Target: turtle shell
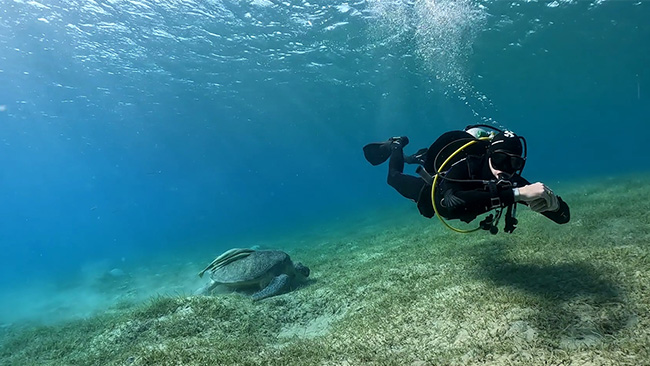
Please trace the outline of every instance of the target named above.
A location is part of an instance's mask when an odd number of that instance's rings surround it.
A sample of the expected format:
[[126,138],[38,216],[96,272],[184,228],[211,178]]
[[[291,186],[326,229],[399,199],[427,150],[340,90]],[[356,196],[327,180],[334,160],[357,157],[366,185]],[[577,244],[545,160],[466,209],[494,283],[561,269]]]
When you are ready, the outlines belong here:
[[225,284],[252,283],[263,279],[269,276],[273,277],[279,274],[286,272],[286,268],[292,265],[289,255],[281,251],[264,250],[262,251],[256,251],[245,257],[230,263],[213,271],[211,275],[211,279],[217,282]]

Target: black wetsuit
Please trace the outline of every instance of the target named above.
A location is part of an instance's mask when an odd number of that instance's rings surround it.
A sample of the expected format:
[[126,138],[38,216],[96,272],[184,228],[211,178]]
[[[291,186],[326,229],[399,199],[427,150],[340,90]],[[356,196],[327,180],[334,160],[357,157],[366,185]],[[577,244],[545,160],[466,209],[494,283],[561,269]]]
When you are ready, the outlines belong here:
[[[454,164],[447,171],[444,179],[439,178],[436,187],[436,206],[440,214],[447,219],[459,219],[466,222],[470,222],[478,216],[496,208],[504,208],[515,203],[513,187],[522,187],[531,183],[516,174],[507,182],[497,183],[489,167],[487,155],[478,156],[469,155]],[[398,148],[392,152],[389,163],[388,183],[402,195],[416,202],[421,215],[430,218],[435,214],[431,202],[431,188],[422,178],[403,174],[404,158],[402,149]],[[540,213],[558,224],[564,224],[570,220],[570,211],[568,205],[558,196],[559,210]]]

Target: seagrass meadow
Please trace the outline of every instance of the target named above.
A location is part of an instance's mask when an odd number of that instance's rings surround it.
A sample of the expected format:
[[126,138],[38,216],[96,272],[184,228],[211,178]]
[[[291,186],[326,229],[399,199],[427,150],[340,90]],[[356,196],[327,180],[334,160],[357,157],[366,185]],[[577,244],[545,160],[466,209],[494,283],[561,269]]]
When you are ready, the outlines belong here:
[[[650,1],[590,0],[53,0],[3,0],[0,7],[0,366],[407,365],[650,365],[649,312],[650,176],[647,133],[650,111]],[[497,236],[483,230],[463,235],[448,229],[436,218],[428,220],[386,182],[402,165],[384,153],[370,160],[363,147],[398,137],[406,159],[403,173],[417,177],[414,155],[446,133],[475,125],[514,133],[526,141],[524,179],[546,183],[571,206],[571,222],[561,226],[521,205],[517,230],[507,235],[502,217]],[[248,294],[220,291],[209,296],[195,295],[209,279],[196,275],[216,257],[232,248],[278,249],[312,269],[308,280],[285,294],[254,302]],[[450,222],[466,229],[478,225]]]
[[119,365],[524,365],[650,365],[650,191],[647,174],[567,184],[557,190],[572,207],[572,221],[561,227],[522,207],[519,213],[519,228],[512,234],[491,235],[485,232],[462,235],[446,230],[439,222],[420,219],[412,207],[397,208],[399,219],[387,218],[389,210],[332,227],[322,227],[312,233],[294,233],[289,237],[273,238],[277,245],[312,268],[310,282],[290,293],[257,302],[237,293],[208,297],[185,294],[161,294],[143,303],[122,303],[94,316],[50,325],[14,324],[1,327],[0,365]]

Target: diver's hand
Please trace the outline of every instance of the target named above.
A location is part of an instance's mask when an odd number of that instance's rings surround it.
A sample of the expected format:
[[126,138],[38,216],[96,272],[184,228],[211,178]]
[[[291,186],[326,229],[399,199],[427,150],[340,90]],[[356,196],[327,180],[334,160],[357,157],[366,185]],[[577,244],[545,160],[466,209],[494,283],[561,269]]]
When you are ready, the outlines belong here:
[[531,209],[536,212],[555,211],[559,210],[559,202],[557,197],[550,188],[540,182],[539,182],[518,188],[519,193],[518,197],[518,201],[522,201],[527,202]]
[[529,206],[532,210],[536,212],[557,211],[559,208],[559,202],[557,197],[552,192],[549,194],[549,198],[539,198],[531,202],[529,202]]
[[531,184],[518,188],[519,193],[518,198],[519,201],[530,202],[542,198],[546,191],[547,187],[541,182],[536,182],[538,183]]

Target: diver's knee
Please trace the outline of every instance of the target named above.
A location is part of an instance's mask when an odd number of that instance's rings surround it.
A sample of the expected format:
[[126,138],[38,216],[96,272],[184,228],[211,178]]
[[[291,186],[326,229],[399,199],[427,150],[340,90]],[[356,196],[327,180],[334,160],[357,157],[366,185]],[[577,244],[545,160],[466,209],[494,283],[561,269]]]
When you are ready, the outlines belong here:
[[393,171],[389,171],[387,178],[387,183],[392,187],[396,188],[398,184],[399,178],[399,176],[403,173]]

